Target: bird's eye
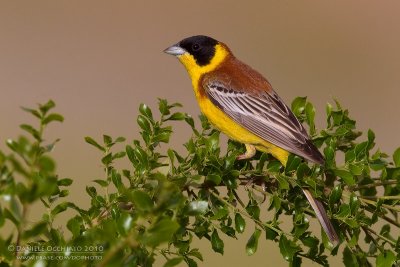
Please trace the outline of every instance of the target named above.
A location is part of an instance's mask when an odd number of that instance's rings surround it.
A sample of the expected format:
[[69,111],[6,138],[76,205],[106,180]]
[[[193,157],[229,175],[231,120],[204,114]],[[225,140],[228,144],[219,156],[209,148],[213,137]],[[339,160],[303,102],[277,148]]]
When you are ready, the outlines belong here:
[[194,51],[198,51],[200,49],[200,45],[196,43],[192,45],[192,50]]

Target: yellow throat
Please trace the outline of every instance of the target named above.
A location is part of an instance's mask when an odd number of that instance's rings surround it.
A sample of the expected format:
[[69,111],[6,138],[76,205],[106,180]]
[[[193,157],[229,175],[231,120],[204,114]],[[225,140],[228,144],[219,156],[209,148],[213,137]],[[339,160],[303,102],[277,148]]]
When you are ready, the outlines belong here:
[[213,71],[225,59],[229,52],[220,44],[215,45],[215,55],[207,65],[203,66],[199,66],[196,62],[195,58],[189,53],[185,53],[178,57],[180,61],[185,67],[192,81],[193,86],[196,92],[197,91],[198,81],[203,74]]

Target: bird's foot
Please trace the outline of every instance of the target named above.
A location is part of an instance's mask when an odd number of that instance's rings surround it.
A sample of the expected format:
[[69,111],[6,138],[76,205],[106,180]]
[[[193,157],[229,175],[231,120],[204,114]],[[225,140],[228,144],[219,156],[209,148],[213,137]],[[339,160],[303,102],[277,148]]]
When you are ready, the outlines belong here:
[[245,143],[246,151],[245,153],[238,156],[237,155],[237,160],[241,160],[248,159],[252,158],[256,153],[256,149],[254,145],[246,144]]

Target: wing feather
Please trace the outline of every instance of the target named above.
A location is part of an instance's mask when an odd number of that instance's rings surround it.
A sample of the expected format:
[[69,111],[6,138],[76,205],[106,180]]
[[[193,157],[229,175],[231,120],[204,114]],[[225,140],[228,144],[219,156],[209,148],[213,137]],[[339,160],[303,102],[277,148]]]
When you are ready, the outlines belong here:
[[253,93],[249,93],[239,89],[231,88],[230,84],[219,81],[205,80],[203,86],[206,93],[212,102],[228,115],[228,116],[248,130],[261,138],[274,144],[284,149],[314,162],[323,163],[323,158],[317,148],[312,144],[304,127],[297,119],[291,111],[278,95],[272,90],[269,92],[263,92],[256,95]]

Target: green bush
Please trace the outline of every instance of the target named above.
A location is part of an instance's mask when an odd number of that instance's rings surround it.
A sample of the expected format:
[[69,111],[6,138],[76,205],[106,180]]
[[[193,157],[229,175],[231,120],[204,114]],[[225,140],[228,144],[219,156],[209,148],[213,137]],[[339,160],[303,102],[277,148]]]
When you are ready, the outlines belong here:
[[[140,105],[137,122],[141,130],[141,140],[126,142],[124,137],[113,138],[105,134],[101,143],[88,136],[84,140],[102,153],[101,162],[104,168],[105,178],[94,181],[85,188],[92,201],[89,209],[82,208],[82,203],[75,203],[67,198],[73,179],[57,177],[54,159],[49,155],[57,140],[51,143],[44,142],[44,130],[49,123],[63,121],[63,116],[51,112],[55,105],[52,101],[33,109],[23,108],[38,119],[40,126],[20,125],[29,134],[6,142],[11,152],[0,151],[0,230],[4,230],[6,219],[12,224],[11,232],[2,231],[0,239],[0,266],[152,266],[157,255],[161,255],[166,267],[174,266],[184,262],[191,267],[197,266],[203,259],[201,252],[191,244],[194,238],[208,239],[214,252],[224,254],[223,235],[234,238],[248,227],[255,228],[244,248],[249,255],[256,253],[260,237],[276,242],[284,259],[292,266],[300,266],[304,257],[328,267],[327,256],[342,254],[344,266],[392,266],[399,258],[400,238],[391,234],[393,229],[398,229],[400,162],[400,148],[394,153],[393,160],[374,146],[375,135],[371,129],[364,137],[356,128],[356,122],[349,117],[349,113],[336,102],[336,108],[328,104],[326,109],[327,123],[326,129],[317,132],[314,123],[315,109],[306,98],[295,98],[291,109],[299,119],[308,125],[315,144],[324,152],[326,163],[324,167],[309,164],[296,156],[290,156],[286,169],[272,156],[258,152],[253,160],[237,161],[236,157],[245,150],[243,145],[229,139],[226,151],[221,151],[219,144],[220,133],[209,125],[205,117],[200,116],[201,128],[196,127],[193,118],[188,114],[175,111],[181,104],[170,104],[160,98],[157,115],[145,104]],[[324,203],[342,242],[339,246],[332,247],[323,231],[316,233],[310,231],[308,218],[314,214],[300,188],[307,188]],[[160,144],[168,143],[173,131],[169,121],[178,121],[191,127],[193,134],[184,145],[186,152],[181,154]],[[27,217],[27,210],[35,203],[41,202],[46,211],[38,222],[31,222]],[[61,227],[70,233],[63,234],[52,222],[67,209],[74,209],[74,215]],[[292,217],[292,231],[286,232],[281,229],[280,216]],[[117,169],[114,162],[127,158],[131,164],[130,169]],[[269,210],[272,215],[266,221],[259,218],[262,210]],[[247,191],[247,198],[239,197],[237,190],[241,187]],[[118,143],[126,144],[124,151],[119,151],[113,146]],[[339,164],[338,157],[344,162]]]

